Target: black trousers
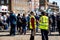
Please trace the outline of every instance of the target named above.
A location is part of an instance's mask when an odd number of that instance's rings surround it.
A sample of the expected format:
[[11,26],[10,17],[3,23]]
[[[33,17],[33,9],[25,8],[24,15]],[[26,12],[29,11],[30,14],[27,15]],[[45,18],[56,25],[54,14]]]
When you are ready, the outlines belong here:
[[35,33],[35,29],[31,29],[31,31],[30,40],[34,40]]
[[52,23],[52,30],[54,33],[55,29],[55,23]]
[[15,24],[11,24],[10,35],[15,35],[15,31],[16,25]]
[[46,30],[41,29],[42,39],[43,40],[48,40],[48,31]]
[[60,36],[60,26],[58,26],[58,31]]
[[57,22],[57,26],[59,34],[60,36],[60,22]]

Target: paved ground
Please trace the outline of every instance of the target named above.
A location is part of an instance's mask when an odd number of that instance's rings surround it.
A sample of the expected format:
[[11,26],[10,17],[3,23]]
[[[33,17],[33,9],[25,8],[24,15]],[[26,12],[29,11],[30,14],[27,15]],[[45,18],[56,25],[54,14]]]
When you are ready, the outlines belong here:
[[[30,33],[28,33],[25,35],[20,35],[12,36],[8,36],[9,32],[0,32],[0,40],[29,40],[30,36]],[[54,32],[54,33],[51,34],[53,35],[49,35],[49,40],[60,40],[60,35],[59,37],[58,32]],[[41,34],[40,33],[36,33],[35,38],[35,40],[41,40]]]

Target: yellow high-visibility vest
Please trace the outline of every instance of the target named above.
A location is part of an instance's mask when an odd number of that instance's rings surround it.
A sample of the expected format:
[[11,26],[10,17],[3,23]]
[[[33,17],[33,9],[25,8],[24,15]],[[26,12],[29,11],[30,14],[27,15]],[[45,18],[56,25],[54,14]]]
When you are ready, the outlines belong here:
[[39,28],[41,29],[48,30],[49,24],[49,20],[47,16],[42,16],[40,19],[40,24]]
[[30,16],[30,29],[33,29],[31,23],[31,18],[34,18],[34,22],[35,28],[36,30],[36,20],[34,16]]

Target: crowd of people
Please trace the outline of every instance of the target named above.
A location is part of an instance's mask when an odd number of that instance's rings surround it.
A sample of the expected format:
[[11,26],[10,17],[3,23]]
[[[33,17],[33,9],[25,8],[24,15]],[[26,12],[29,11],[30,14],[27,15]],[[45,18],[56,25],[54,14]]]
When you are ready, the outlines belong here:
[[[46,40],[48,40],[47,34],[48,32],[46,31],[46,29],[48,29],[48,28],[45,28],[45,30],[42,30],[42,29],[44,29],[44,28],[42,28],[38,26],[42,26],[40,25],[42,23],[41,20],[43,20],[43,19],[45,20],[46,22],[48,22],[47,25],[48,25],[48,23],[49,23],[49,31],[51,35],[51,32],[54,32],[58,30],[59,31],[59,35],[60,35],[60,25],[59,25],[60,24],[60,14],[59,13],[55,14],[53,13],[49,15],[49,13],[44,14],[44,12],[41,12],[41,14],[40,15],[38,15],[35,13],[36,15],[34,15],[34,12],[30,12],[30,14],[28,14],[28,16],[26,16],[26,13],[23,13],[23,16],[22,16],[19,14],[16,16],[15,13],[12,11],[8,15],[7,13],[0,13],[0,30],[8,30],[10,28],[10,35],[15,35],[16,32],[16,29],[18,31],[18,34],[24,34],[25,36],[27,30],[31,30],[31,39],[30,40],[32,39],[33,36],[33,39],[34,39],[34,34],[35,34],[35,31],[38,32],[38,29],[41,28],[42,37],[44,37],[44,35],[43,34],[45,34],[46,37],[47,37],[47,39]],[[36,26],[36,28],[35,27],[33,27],[34,29],[32,29],[32,27],[29,27],[32,26],[31,24],[33,24],[33,26]],[[30,22],[32,17],[32,23]],[[47,15],[42,17],[42,15]],[[44,19],[46,17],[47,20]],[[48,18],[46,16],[48,16]],[[35,20],[34,22],[33,20]],[[33,19],[33,18],[35,18]],[[56,30],[56,29],[58,29]],[[42,38],[44,40],[44,39]],[[33,15],[34,15],[34,16]],[[49,22],[48,21],[49,21]]]
[[9,15],[5,13],[0,13],[0,30],[4,30],[8,29],[8,25],[9,27],[8,23],[8,19]]

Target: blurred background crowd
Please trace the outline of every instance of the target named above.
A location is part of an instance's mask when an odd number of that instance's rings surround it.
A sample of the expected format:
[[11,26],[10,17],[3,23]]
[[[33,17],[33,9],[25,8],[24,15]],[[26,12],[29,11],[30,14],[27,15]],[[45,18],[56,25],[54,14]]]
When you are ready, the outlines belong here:
[[[29,21],[30,23],[29,19],[30,21],[30,11],[29,14],[23,13],[22,17],[20,13],[17,14],[19,15],[15,15],[15,14],[12,10],[9,14],[5,13],[0,13],[0,30],[9,30],[10,28],[10,32],[12,30],[16,31],[17,30],[19,34],[24,34],[22,33],[26,34],[26,31],[31,29],[29,27]],[[51,14],[47,13],[47,15],[49,18],[49,32],[55,32],[59,30],[60,30],[59,28],[60,28],[59,26],[60,22],[60,13],[55,14],[53,13]],[[36,26],[36,32],[40,31],[39,30],[38,25],[39,27],[39,22],[38,24],[37,19],[39,21],[41,16],[43,15],[39,14],[38,16],[38,14],[34,12],[35,14],[36,24],[37,28]],[[15,27],[10,27],[12,26],[17,26]],[[41,12],[40,11],[40,13],[41,13]],[[13,25],[10,25],[11,24]],[[59,31],[59,33],[60,33],[60,32]]]

